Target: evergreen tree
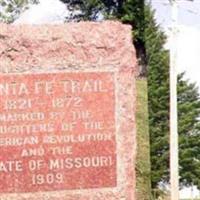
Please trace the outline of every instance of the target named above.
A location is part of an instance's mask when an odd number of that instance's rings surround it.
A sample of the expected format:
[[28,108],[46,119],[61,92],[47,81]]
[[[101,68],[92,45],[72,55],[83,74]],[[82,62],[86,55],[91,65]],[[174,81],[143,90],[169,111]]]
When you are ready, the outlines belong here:
[[152,188],[156,189],[160,183],[164,183],[168,182],[169,178],[169,54],[163,47],[165,43],[166,39],[164,34],[156,23],[154,16],[154,13],[148,4],[145,8],[145,37],[146,51],[148,67],[148,83],[149,115],[149,121],[151,152],[151,176]]
[[79,14],[75,14],[71,16],[72,17],[66,20],[70,21],[75,20],[75,21],[86,20],[97,20],[100,14],[103,15],[104,15],[105,18],[111,15],[115,15],[120,12],[123,2],[125,2],[125,0],[60,0],[63,2],[67,4],[69,10],[70,9],[76,11],[81,11],[77,13]]
[[178,106],[179,128],[179,145],[180,167],[180,181],[182,186],[189,186],[196,185],[200,189],[200,128],[200,124],[199,120],[200,116],[200,97],[198,91],[198,89],[195,84],[189,83],[189,81],[184,79],[184,75],[183,73],[178,76]]

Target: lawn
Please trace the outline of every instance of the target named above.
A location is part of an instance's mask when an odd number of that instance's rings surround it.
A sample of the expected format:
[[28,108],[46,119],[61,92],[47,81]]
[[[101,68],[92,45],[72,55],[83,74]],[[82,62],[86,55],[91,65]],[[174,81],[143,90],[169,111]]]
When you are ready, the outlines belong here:
[[142,200],[150,200],[151,189],[150,178],[150,151],[149,138],[148,119],[148,115],[147,88],[147,83],[146,79],[139,79],[136,81],[137,93],[137,111],[136,115],[137,129],[137,164],[136,168],[137,174],[137,199]]

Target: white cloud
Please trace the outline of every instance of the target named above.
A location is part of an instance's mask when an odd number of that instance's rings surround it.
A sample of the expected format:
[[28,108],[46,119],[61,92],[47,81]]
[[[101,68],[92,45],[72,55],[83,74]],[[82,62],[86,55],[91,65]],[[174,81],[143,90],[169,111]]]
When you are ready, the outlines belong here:
[[[178,71],[179,73],[185,71],[186,73],[186,78],[190,79],[192,83],[193,82],[196,82],[200,89],[200,29],[194,27],[182,25],[178,27],[177,47],[177,59]],[[170,39],[166,45],[166,49],[170,47]],[[167,35],[169,35],[169,31],[166,31]]]
[[178,46],[178,70],[179,72],[184,71],[186,72],[186,77],[187,77],[192,80],[190,81],[195,81],[198,85],[200,88],[200,29],[199,29],[192,27],[185,26],[181,26],[179,29]]
[[183,188],[180,192],[180,199],[191,199],[192,197],[192,199],[196,198],[195,199],[200,197],[200,191],[198,190],[196,186],[192,187],[186,188],[188,187]]

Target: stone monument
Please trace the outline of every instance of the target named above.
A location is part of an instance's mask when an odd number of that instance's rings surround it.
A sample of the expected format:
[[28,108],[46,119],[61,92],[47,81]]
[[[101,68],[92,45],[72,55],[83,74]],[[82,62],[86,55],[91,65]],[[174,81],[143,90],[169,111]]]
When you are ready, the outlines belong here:
[[62,25],[42,25],[38,26],[24,25],[0,25],[0,126],[0,200],[135,200],[135,168],[136,146],[135,103],[136,96],[135,85],[136,57],[134,48],[132,44],[131,27],[117,22],[107,21],[100,23],[89,22],[73,23]]

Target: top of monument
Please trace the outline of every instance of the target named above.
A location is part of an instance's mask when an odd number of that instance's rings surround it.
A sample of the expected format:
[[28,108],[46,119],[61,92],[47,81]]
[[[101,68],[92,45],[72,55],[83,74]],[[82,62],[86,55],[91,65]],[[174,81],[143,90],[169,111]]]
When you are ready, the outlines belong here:
[[116,68],[120,67],[132,69],[132,71],[136,67],[133,58],[135,58],[135,50],[132,44],[132,33],[131,26],[125,25],[117,21],[106,21],[102,22],[90,22],[68,23],[60,25],[14,25],[0,24],[0,72],[18,72],[29,71],[36,67],[43,68],[52,66],[56,67],[77,66],[86,66],[89,64],[94,63],[94,65],[112,65]]

